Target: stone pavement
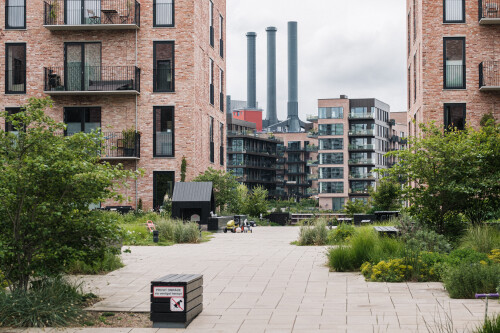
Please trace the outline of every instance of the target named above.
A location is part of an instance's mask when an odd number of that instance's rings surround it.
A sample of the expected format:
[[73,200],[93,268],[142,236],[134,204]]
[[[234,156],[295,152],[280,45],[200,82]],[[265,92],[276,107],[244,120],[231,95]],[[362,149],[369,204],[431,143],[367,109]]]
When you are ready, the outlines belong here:
[[[149,312],[150,280],[172,273],[198,273],[204,276],[204,310],[186,330],[160,329],[66,329],[65,332],[128,332],[133,333],[152,332],[236,332],[240,333],[279,332],[398,332],[452,332],[447,329],[438,329],[452,323],[458,332],[471,331],[484,319],[485,304],[480,300],[450,300],[441,283],[367,283],[359,273],[331,273],[326,266],[326,247],[298,247],[289,244],[298,237],[298,227],[256,227],[253,234],[217,234],[210,242],[196,245],[177,245],[169,247],[131,247],[131,254],[123,253],[124,268],[104,276],[85,276],[84,280],[91,291],[104,298],[102,302],[95,304],[91,310]],[[500,304],[494,300],[489,303],[489,313],[500,313]],[[429,330],[427,325],[435,329]]]

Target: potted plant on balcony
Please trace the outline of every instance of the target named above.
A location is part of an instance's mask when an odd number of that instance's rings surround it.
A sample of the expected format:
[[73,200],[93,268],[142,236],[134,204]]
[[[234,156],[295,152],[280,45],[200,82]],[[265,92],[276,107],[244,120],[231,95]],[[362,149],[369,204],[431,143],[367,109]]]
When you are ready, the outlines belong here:
[[56,21],[57,19],[59,9],[59,5],[58,1],[52,1],[49,5],[49,20],[48,24],[51,25],[53,25],[57,23]]
[[132,128],[128,128],[130,129],[125,129],[122,131],[123,141],[124,156],[129,157],[131,157],[135,155],[136,143],[136,136],[139,134]]

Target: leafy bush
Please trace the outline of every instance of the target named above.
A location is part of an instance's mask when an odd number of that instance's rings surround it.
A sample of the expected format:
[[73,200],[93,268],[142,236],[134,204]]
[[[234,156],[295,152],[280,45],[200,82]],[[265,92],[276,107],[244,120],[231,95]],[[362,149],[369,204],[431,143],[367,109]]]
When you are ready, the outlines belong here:
[[328,236],[328,240],[329,244],[337,244],[342,243],[349,240],[355,233],[356,231],[355,227],[351,224],[341,223],[337,228],[330,231]]
[[27,291],[21,290],[16,290],[11,293],[0,293],[0,326],[9,327],[52,327],[65,326],[77,322],[84,314],[83,307],[79,305],[85,301],[88,296],[81,294],[80,285],[73,285],[60,278],[54,278],[40,281]]
[[1,291],[1,290],[7,287],[7,280],[6,282],[5,277],[2,271],[0,271],[0,293]]
[[365,262],[361,267],[361,271],[367,280],[373,281],[384,282],[399,282],[406,281],[411,274],[413,267],[404,263],[402,259],[393,259],[388,261],[381,261],[377,264],[372,266],[369,262]]
[[451,251],[451,246],[448,242],[444,236],[439,234],[434,231],[422,229],[417,231],[413,234],[406,238],[408,245],[412,247],[416,250],[422,251],[443,253]]
[[200,240],[200,233],[198,224],[194,222],[186,223],[178,220],[162,219],[156,223],[156,228],[159,233],[159,238],[162,240],[166,240],[171,241],[177,243],[198,243]]
[[322,219],[318,219],[312,227],[308,226],[301,226],[300,228],[299,235],[298,244],[302,246],[311,245],[323,245],[327,244],[328,236],[328,231],[326,221]]
[[331,269],[335,269],[335,271],[340,272],[351,271],[357,269],[353,265],[352,257],[352,253],[350,247],[345,245],[341,245],[335,248],[330,248],[328,251],[328,264]]
[[442,278],[445,286],[451,298],[474,298],[476,293],[494,293],[499,284],[500,274],[500,265],[489,265],[486,263],[469,263],[465,262],[455,266],[449,266],[445,271]]
[[488,258],[494,262],[500,264],[500,249],[496,249],[492,250],[490,255],[488,255]]
[[468,264],[479,263],[483,261],[490,264],[490,260],[486,254],[478,252],[472,249],[456,249],[451,252],[448,256],[445,261],[446,264],[452,266],[457,266],[464,263]]
[[124,265],[121,260],[119,256],[109,251],[104,254],[104,257],[97,261],[93,262],[89,264],[79,260],[72,262],[69,267],[67,273],[72,274],[86,274],[90,275],[110,272],[118,269],[124,267]]
[[462,237],[461,247],[466,248],[470,248],[480,252],[486,253],[490,253],[494,249],[500,248],[500,231],[495,228],[488,226],[479,226],[475,227],[472,227],[468,229],[466,234]]
[[500,332],[500,315],[495,315],[494,317],[486,319],[484,324],[480,327],[475,330],[474,333],[496,333]]

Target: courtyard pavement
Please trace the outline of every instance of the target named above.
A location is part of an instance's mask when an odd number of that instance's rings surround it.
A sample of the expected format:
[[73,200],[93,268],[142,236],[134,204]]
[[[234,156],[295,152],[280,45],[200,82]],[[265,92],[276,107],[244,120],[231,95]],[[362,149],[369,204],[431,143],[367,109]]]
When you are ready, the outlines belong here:
[[[289,244],[297,239],[299,227],[256,227],[253,234],[217,234],[210,242],[194,245],[177,245],[169,247],[130,247],[131,252],[122,255],[126,267],[103,276],[83,276],[87,289],[105,299],[90,308],[96,311],[119,311],[150,312],[150,281],[165,275],[175,273],[203,274],[204,284],[203,311],[186,330],[121,328],[111,329],[66,329],[57,331],[90,333],[97,332],[128,332],[133,333],[152,332],[236,332],[240,333],[279,332],[404,332],[470,332],[484,319],[485,303],[481,300],[453,300],[449,298],[441,283],[367,283],[359,273],[331,273],[326,265],[326,247],[300,247]],[[500,303],[493,299],[489,304],[489,314],[500,313]],[[454,330],[445,329],[452,323]]]

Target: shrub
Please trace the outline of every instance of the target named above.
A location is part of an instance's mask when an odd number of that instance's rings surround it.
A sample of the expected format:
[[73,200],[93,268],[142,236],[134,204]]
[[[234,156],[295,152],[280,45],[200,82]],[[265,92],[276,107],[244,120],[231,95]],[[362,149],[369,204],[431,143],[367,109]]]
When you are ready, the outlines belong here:
[[380,261],[390,259],[400,258],[402,255],[404,247],[404,243],[400,240],[395,238],[385,237],[379,237],[375,247],[370,255],[370,263],[377,263]]
[[5,281],[5,277],[2,271],[0,271],[0,292],[1,294],[1,290],[7,287],[8,285],[6,279]]
[[500,315],[495,315],[494,317],[486,319],[483,325],[475,330],[474,333],[496,333],[500,332]]
[[496,249],[492,250],[490,255],[488,255],[488,258],[494,262],[500,264],[500,249]]
[[198,224],[194,222],[186,223],[178,220],[164,219],[160,219],[156,224],[156,228],[158,231],[160,240],[165,241],[171,241],[177,243],[195,243],[199,242],[200,238],[200,233]]
[[445,286],[451,298],[474,298],[476,293],[494,293],[498,286],[500,275],[500,265],[489,265],[486,263],[469,263],[465,262],[455,266],[450,266],[445,270],[442,278]]
[[68,268],[67,273],[72,274],[86,274],[90,275],[110,272],[118,269],[124,267],[124,265],[121,260],[119,256],[109,251],[104,254],[104,257],[96,261],[89,264],[79,260],[72,262]]
[[365,261],[369,261],[374,250],[377,244],[379,238],[372,228],[367,229],[360,229],[351,240],[351,246],[353,265],[358,270]]
[[351,271],[357,269],[353,265],[352,257],[352,253],[350,247],[343,245],[334,248],[330,248],[328,252],[328,263],[330,268],[336,270],[334,271],[340,272]]
[[328,237],[328,242],[331,244],[338,244],[347,241],[355,234],[356,230],[354,226],[349,224],[341,223],[337,228],[330,231]]
[[328,230],[326,225],[326,221],[322,219],[318,219],[312,227],[308,226],[301,226],[300,228],[299,235],[298,244],[302,246],[311,245],[323,245],[327,244],[328,236]]
[[494,249],[500,248],[500,231],[492,227],[488,226],[479,226],[475,227],[472,227],[468,229],[466,234],[462,237],[461,247],[466,248],[470,248],[480,252],[486,253],[490,253]]
[[402,259],[394,259],[387,261],[381,261],[377,264],[372,266],[369,262],[364,263],[361,267],[361,271],[367,280],[381,282],[399,282],[406,281],[411,274],[413,267],[404,263]]
[[52,327],[65,326],[74,323],[84,316],[83,308],[80,304],[86,300],[86,296],[81,294],[80,285],[73,285],[60,278],[41,280],[27,291],[21,290],[16,290],[11,293],[0,293],[0,326],[7,327]]
[[445,261],[446,264],[452,266],[457,266],[463,263],[471,264],[475,263],[479,263],[483,261],[490,264],[490,260],[486,254],[478,252],[472,249],[456,249],[451,252],[448,256]]
[[414,250],[432,252],[438,252],[442,253],[451,251],[451,246],[443,235],[441,235],[431,230],[422,230],[417,231],[413,234],[406,238],[409,245],[413,247]]

